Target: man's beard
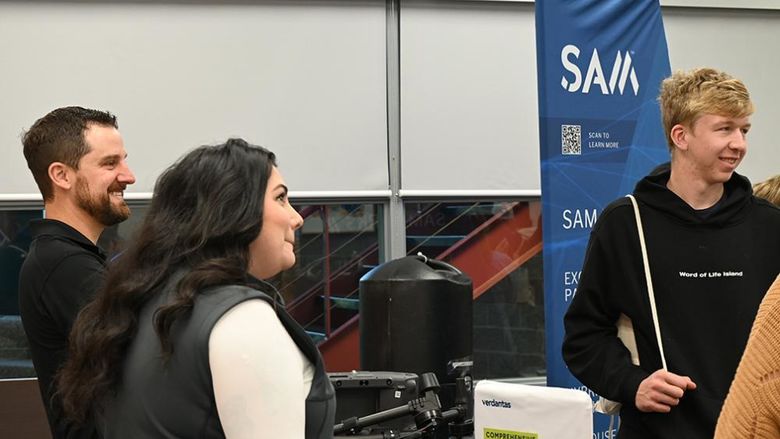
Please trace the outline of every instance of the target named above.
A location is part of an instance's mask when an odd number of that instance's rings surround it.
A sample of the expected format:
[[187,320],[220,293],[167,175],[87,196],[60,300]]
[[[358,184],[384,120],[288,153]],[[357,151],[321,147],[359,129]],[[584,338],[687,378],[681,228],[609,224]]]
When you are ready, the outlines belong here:
[[107,227],[117,224],[127,219],[130,215],[130,210],[123,199],[121,205],[116,206],[112,204],[109,194],[111,192],[122,192],[123,188],[118,183],[112,184],[106,192],[100,195],[92,196],[86,179],[78,177],[76,184],[76,197],[77,205],[88,213],[103,225]]

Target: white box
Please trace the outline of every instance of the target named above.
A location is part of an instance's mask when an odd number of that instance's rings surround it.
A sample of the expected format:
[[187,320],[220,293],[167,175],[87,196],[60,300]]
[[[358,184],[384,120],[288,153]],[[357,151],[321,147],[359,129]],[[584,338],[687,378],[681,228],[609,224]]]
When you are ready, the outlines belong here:
[[593,404],[589,395],[579,390],[506,383],[486,380],[477,383],[475,390],[474,419],[474,439],[591,439],[593,435]]

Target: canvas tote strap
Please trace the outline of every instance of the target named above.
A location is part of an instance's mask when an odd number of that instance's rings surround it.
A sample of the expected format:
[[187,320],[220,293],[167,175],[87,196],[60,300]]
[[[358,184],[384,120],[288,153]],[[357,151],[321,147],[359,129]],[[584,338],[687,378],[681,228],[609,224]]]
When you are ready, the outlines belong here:
[[655,333],[659,350],[663,369],[667,371],[667,364],[665,358],[658,318],[650,270],[649,263],[640,213],[637,201],[633,195],[625,195],[630,199],[633,206],[638,232],[640,244],[642,252],[645,276],[647,284],[647,289],[652,315]]

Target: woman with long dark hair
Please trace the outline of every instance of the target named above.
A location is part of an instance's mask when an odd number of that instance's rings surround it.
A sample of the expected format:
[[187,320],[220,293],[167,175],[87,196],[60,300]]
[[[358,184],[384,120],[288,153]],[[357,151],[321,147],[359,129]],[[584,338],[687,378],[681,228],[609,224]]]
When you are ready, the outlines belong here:
[[64,411],[76,423],[93,418],[106,439],[151,437],[248,438],[331,438],[335,405],[334,393],[315,345],[277,302],[278,292],[264,280],[295,264],[294,231],[302,225],[302,219],[287,201],[287,189],[277,169],[274,153],[234,138],[222,145],[201,147],[185,155],[158,178],[152,203],[133,244],[109,270],[103,291],[82,311],[71,333],[71,355],[58,377],[58,388]]

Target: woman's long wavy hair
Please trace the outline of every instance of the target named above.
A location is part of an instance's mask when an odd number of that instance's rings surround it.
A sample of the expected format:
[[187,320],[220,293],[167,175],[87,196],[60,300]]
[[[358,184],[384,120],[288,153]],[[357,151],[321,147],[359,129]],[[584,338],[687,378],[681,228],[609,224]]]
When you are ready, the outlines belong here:
[[275,155],[262,147],[251,145],[240,139],[231,139],[222,145],[200,147],[185,155],[158,178],[149,210],[130,247],[108,271],[104,287],[79,315],[71,333],[69,358],[57,377],[58,398],[67,417],[77,424],[87,421],[116,390],[122,374],[122,366],[127,350],[137,331],[139,315],[144,305],[155,296],[163,293],[162,288],[175,272],[185,268],[186,274],[176,285],[172,299],[156,310],[154,324],[165,358],[170,357],[174,348],[169,336],[172,324],[191,312],[196,295],[206,287],[227,284],[248,284],[249,245],[259,235],[262,225],[264,199],[269,177],[275,164]]

